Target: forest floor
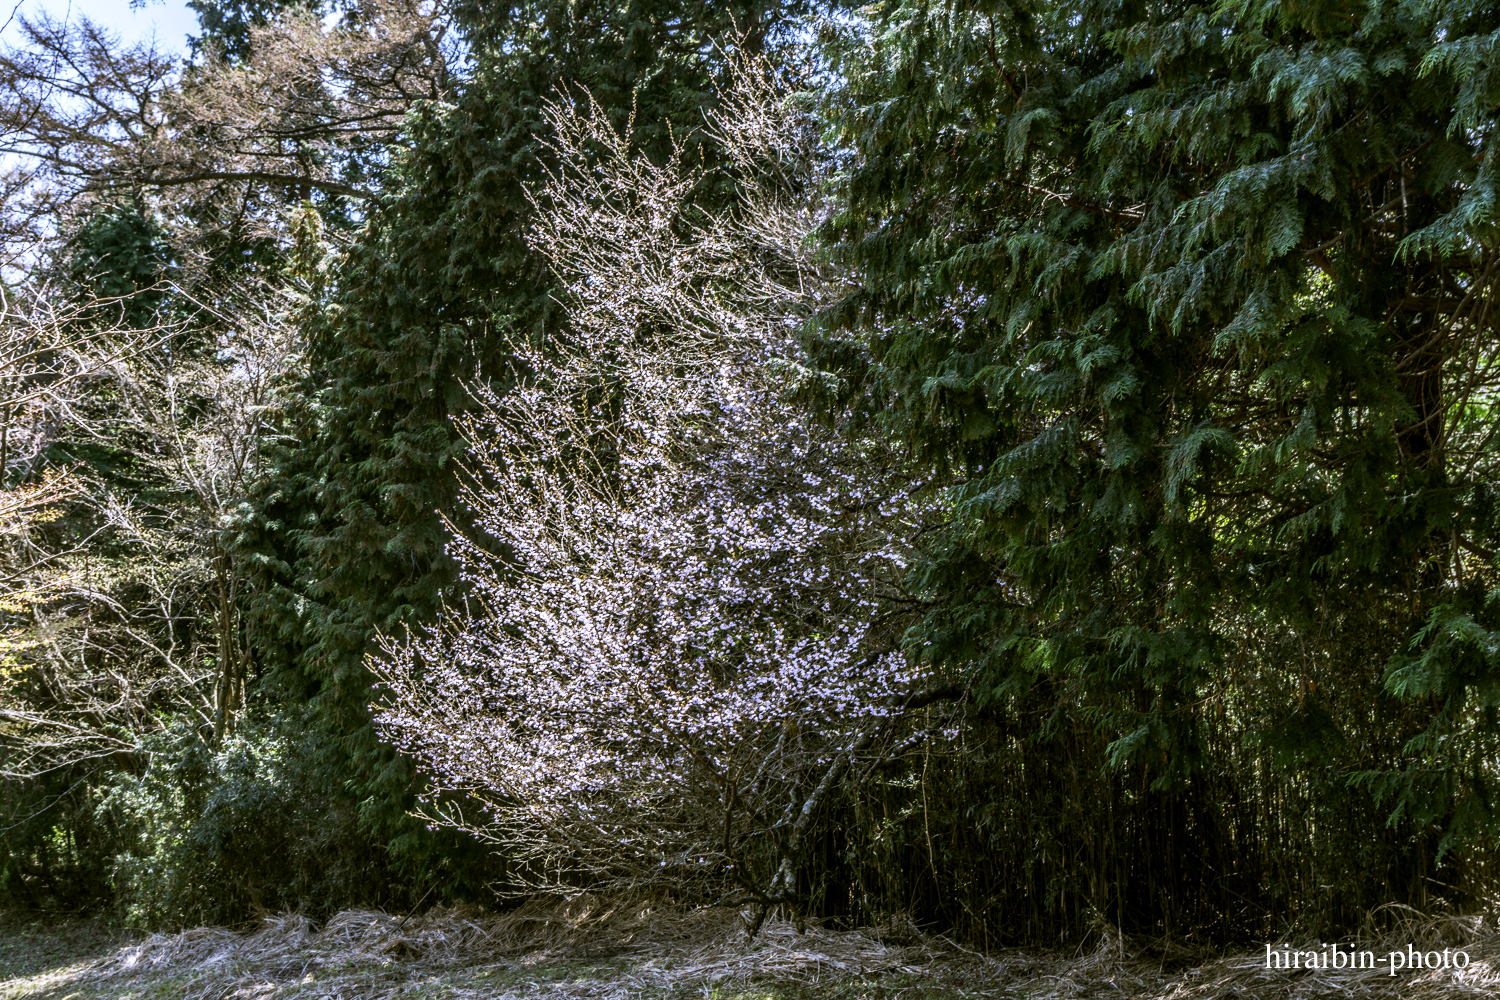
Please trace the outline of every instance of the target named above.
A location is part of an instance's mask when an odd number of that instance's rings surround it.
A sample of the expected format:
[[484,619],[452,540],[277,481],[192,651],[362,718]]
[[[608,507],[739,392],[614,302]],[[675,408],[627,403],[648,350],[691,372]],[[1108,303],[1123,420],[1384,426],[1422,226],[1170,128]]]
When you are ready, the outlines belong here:
[[566,904],[533,903],[503,914],[442,908],[408,919],[372,911],[346,911],[318,927],[299,915],[268,916],[256,930],[201,928],[172,935],[128,936],[83,922],[27,922],[13,915],[0,920],[0,1000],[460,1000],[583,1000],[944,1000],[948,998],[1192,1000],[1351,998],[1500,998],[1500,932],[1481,918],[1425,919],[1403,914],[1359,947],[1396,949],[1397,942],[1466,949],[1469,968],[1411,972],[1265,969],[1265,952],[1206,953],[1164,943],[1126,941],[1106,931],[1088,954],[1043,954],[1009,949],[984,956],[905,924],[841,932],[773,919],[750,941],[735,911],[612,904],[585,897]]

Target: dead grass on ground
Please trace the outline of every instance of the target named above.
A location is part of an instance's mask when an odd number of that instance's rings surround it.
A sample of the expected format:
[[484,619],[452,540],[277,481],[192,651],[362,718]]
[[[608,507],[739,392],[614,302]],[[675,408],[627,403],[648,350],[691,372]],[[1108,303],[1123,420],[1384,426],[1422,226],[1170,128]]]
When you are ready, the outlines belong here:
[[[585,895],[568,902],[535,901],[503,914],[444,906],[409,919],[374,911],[346,911],[319,927],[298,914],[270,917],[248,934],[215,927],[154,936],[71,967],[0,983],[0,999],[181,997],[185,1000],[267,1000],[544,997],[610,1000],[703,997],[802,1000],[809,998],[1023,997],[1034,1000],[1130,997],[1148,1000],[1311,1000],[1322,997],[1439,1000],[1457,997],[1500,997],[1500,930],[1483,917],[1427,917],[1398,907],[1379,911],[1352,945],[1384,955],[1410,944],[1423,951],[1463,947],[1471,958],[1469,968],[1390,973],[1387,969],[1267,970],[1264,949],[1218,956],[1164,941],[1130,941],[1102,924],[1089,953],[1043,955],[1014,949],[983,956],[900,921],[850,932],[795,924],[773,916],[754,940],[747,939],[742,915],[730,909],[686,908],[645,901],[612,902]],[[1319,950],[1322,942],[1297,942],[1301,948]]]

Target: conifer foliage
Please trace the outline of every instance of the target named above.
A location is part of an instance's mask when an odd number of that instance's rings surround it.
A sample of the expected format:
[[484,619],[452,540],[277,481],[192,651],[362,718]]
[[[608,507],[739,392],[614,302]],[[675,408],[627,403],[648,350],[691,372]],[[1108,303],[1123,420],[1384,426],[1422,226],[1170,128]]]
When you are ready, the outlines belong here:
[[[991,793],[1002,840],[1038,829],[1012,879],[1047,889],[1007,889],[1038,927],[1081,926],[1091,908],[1126,928],[1214,924],[1246,928],[1270,914],[1346,922],[1362,906],[1463,894],[1461,851],[1484,851],[1493,823],[1496,649],[1496,315],[1497,13],[1485,4],[1400,2],[1081,3],[899,0],[873,7],[869,24],[832,39],[844,80],[827,104],[849,156],[842,211],[825,229],[835,252],[857,270],[860,286],[822,318],[830,365],[843,336],[869,343],[875,364],[841,366],[851,390],[950,483],[951,518],[912,580],[938,606],[910,636],[921,657],[976,668],[991,716],[1014,743]],[[1083,801],[1058,800],[1045,776],[1064,773]]]

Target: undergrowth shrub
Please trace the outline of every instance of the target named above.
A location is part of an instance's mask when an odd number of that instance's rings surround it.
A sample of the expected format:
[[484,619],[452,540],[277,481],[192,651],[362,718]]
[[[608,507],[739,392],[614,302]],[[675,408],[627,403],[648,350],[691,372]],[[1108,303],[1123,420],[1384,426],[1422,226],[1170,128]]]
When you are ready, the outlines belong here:
[[362,826],[356,807],[345,797],[328,794],[342,780],[324,736],[293,721],[261,719],[251,719],[214,749],[187,727],[171,730],[146,742],[152,764],[139,776],[119,774],[100,797],[100,806],[126,834],[113,861],[119,906],[128,922],[153,927],[236,922],[260,913],[294,910],[320,917],[343,906],[389,902],[391,882],[399,882],[400,859]]
[[59,774],[30,786],[10,785],[3,790],[6,814],[18,818],[0,833],[0,906],[36,912],[106,914],[138,927],[171,929],[202,924],[235,924],[267,912],[296,911],[318,918],[353,905],[408,909],[425,893],[432,899],[473,899],[483,894],[489,877],[485,866],[427,865],[374,831],[352,796],[334,794],[346,779],[339,747],[328,735],[293,718],[253,714],[215,747],[194,727],[181,723],[140,739],[133,766],[111,768],[106,776]]

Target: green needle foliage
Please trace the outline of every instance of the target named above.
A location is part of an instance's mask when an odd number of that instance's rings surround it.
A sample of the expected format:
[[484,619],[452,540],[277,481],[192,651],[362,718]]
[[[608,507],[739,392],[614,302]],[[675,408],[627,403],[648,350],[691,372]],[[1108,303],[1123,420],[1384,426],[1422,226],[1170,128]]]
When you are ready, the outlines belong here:
[[[968,864],[1011,937],[1080,931],[1095,914],[1128,930],[1254,933],[1295,920],[1322,931],[1386,902],[1462,901],[1493,879],[1500,659],[1497,391],[1495,316],[1500,13],[1486,4],[1365,0],[1193,3],[890,0],[864,9],[865,21],[830,38],[841,80],[826,106],[846,156],[842,210],[825,228],[833,252],[856,270],[859,286],[821,320],[821,347],[852,396],[948,481],[949,516],[914,576],[933,608],[909,637],[915,655],[974,672],[990,728],[989,771],[968,811],[1004,856]],[[869,345],[874,363],[858,366],[854,343]]]
[[201,34],[189,37],[188,42],[195,53],[211,50],[230,60],[245,59],[249,54],[252,29],[265,26],[279,15],[298,9],[321,12],[324,4],[303,0],[187,0],[185,6],[196,14]]

